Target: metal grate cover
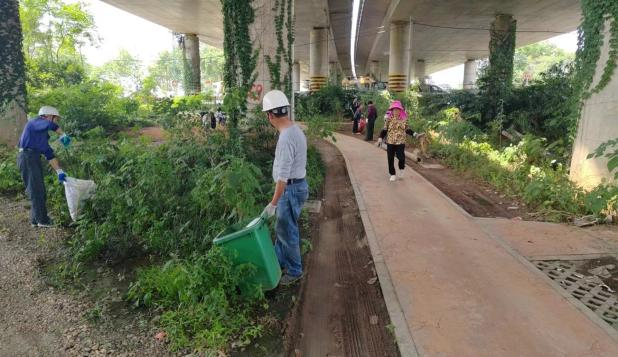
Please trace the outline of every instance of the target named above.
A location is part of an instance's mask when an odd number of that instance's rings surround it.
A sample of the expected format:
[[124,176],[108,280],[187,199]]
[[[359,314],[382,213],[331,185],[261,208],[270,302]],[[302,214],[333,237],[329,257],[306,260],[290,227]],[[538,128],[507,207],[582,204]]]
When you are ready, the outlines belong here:
[[575,264],[565,261],[534,261],[535,266],[541,270],[553,280],[556,281],[573,296],[577,298],[600,317],[611,325],[618,330],[618,299],[603,282],[598,276],[587,276],[577,273]]

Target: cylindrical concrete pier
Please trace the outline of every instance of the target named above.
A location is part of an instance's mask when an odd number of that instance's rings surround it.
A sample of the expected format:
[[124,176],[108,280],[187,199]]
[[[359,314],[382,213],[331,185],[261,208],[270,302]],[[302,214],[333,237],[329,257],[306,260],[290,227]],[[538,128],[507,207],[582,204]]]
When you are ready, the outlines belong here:
[[415,63],[415,78],[419,83],[424,84],[425,82],[426,73],[425,60],[423,59],[418,59]]
[[372,60],[370,63],[370,75],[374,80],[379,81],[380,79],[380,62],[378,61]]
[[329,81],[331,85],[337,85],[338,77],[338,63],[336,62],[329,62]]
[[301,83],[300,74],[300,64],[299,62],[293,62],[292,75],[293,91],[295,92],[299,92],[300,90],[300,81]]
[[184,57],[187,65],[184,67],[186,72],[185,75],[185,82],[187,86],[184,91],[188,94],[195,94],[201,92],[201,78],[200,65],[199,42],[197,35],[193,34],[185,34],[184,41]]
[[463,89],[470,90],[474,88],[476,83],[477,77],[477,61],[473,59],[470,59],[465,62],[464,67]]
[[317,91],[321,88],[326,85],[328,77],[328,55],[327,48],[328,32],[326,28],[322,27],[314,27],[310,33],[310,46],[309,50],[310,58],[309,70],[310,74],[310,91]]
[[401,92],[405,91],[409,84],[408,76],[410,65],[409,39],[410,33],[410,21],[399,21],[391,23],[390,30],[389,66],[389,79],[388,86],[390,91],[397,92]]

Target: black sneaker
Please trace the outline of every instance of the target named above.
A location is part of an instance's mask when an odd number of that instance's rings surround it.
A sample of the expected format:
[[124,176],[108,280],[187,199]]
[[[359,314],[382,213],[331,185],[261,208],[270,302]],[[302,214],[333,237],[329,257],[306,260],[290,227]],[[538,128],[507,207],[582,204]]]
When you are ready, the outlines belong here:
[[301,275],[296,277],[286,274],[284,274],[280,281],[280,285],[285,286],[291,285],[302,279],[303,275],[301,273]]

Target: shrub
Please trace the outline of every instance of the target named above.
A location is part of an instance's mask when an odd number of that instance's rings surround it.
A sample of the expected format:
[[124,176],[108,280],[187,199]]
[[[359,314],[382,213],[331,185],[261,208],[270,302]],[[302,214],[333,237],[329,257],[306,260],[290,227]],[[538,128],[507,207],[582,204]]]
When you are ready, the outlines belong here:
[[228,258],[218,249],[212,248],[204,255],[194,255],[187,259],[171,259],[161,266],[150,267],[139,271],[137,281],[131,285],[126,298],[137,306],[145,306],[165,310],[160,320],[171,341],[171,349],[176,350],[188,347],[207,353],[226,349],[230,341],[237,340],[240,348],[262,333],[261,327],[253,316],[254,309],[260,304],[264,305],[264,298],[259,289],[255,289],[254,294],[242,295],[237,294],[237,287],[246,275],[251,274],[254,268],[248,265],[233,267]]
[[79,135],[95,127],[101,127],[108,131],[117,130],[124,126],[128,125],[136,113],[138,106],[133,99],[121,97],[122,89],[115,85],[105,82],[90,81],[65,87],[37,90],[30,93],[29,112],[36,113],[42,105],[51,105],[57,108],[62,116],[61,125],[64,130],[74,135]]
[[356,93],[355,91],[345,90],[339,86],[326,86],[318,91],[310,93],[295,94],[295,107],[297,119],[302,120],[313,115],[320,114],[326,116],[334,117],[339,119],[345,116],[352,116],[350,106]]
[[0,145],[0,194],[12,194],[24,189],[24,188],[19,171],[17,167],[16,158],[16,150],[10,149],[5,146]]

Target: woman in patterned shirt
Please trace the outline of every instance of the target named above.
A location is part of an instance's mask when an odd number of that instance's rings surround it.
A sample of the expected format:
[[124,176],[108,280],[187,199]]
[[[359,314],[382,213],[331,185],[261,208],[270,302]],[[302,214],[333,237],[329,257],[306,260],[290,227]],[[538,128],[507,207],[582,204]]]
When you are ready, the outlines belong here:
[[[379,147],[382,143],[386,138],[387,150],[388,168],[391,182],[396,181],[397,178],[403,179],[405,166],[405,152],[406,134],[416,137],[423,135],[413,132],[409,127],[407,123],[407,115],[400,101],[396,100],[391,103],[388,112],[392,113],[387,120],[386,118],[378,142]],[[397,155],[399,171],[397,176],[394,165],[394,159]]]

